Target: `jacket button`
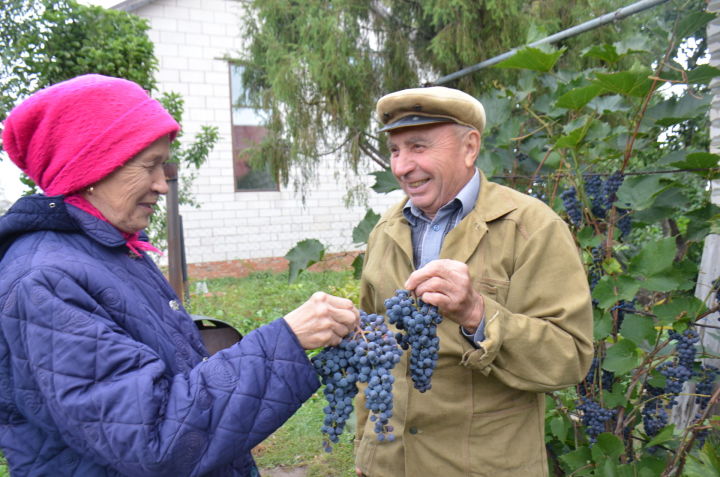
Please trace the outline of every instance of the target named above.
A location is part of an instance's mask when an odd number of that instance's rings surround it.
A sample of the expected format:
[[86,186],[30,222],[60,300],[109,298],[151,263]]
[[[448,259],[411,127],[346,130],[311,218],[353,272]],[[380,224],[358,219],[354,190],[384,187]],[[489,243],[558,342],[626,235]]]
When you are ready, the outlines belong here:
[[418,433],[418,429],[415,427],[410,427],[409,429],[409,433],[414,435]]

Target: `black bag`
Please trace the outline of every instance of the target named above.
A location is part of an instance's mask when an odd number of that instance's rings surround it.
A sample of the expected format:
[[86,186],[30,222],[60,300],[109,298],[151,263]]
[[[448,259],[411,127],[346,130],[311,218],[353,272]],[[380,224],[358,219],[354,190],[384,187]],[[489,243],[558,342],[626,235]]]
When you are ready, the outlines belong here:
[[243,335],[230,324],[221,320],[200,315],[191,315],[200,332],[204,344],[211,356],[221,350],[231,346],[241,340]]

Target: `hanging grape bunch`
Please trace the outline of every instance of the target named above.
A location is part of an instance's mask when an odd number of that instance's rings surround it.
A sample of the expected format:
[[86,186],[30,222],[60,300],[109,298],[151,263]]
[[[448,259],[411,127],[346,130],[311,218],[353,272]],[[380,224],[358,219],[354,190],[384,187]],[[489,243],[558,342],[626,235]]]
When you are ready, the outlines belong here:
[[394,296],[385,301],[389,324],[394,324],[401,332],[396,334],[396,339],[403,349],[410,349],[409,363],[414,387],[421,392],[425,392],[431,388],[431,377],[438,361],[439,339],[437,335],[437,327],[442,320],[436,307],[424,303],[420,300],[416,303],[410,296],[410,292],[406,290],[397,290]]
[[326,451],[331,451],[331,443],[337,443],[353,408],[352,400],[358,392],[357,383],[368,383],[365,390],[366,408],[372,413],[371,420],[375,422],[375,430],[379,440],[394,440],[393,430],[389,423],[393,405],[392,385],[394,381],[391,371],[399,360],[402,352],[393,334],[387,327],[383,316],[360,311],[360,327],[346,336],[338,346],[328,347],[311,359],[324,387],[323,391],[328,404],[324,409],[325,418],[321,430],[328,438],[323,442]]
[[[604,180],[597,174],[587,174],[583,176],[584,188],[585,193],[590,203],[590,211],[596,219],[606,219],[609,211],[617,198],[616,194],[624,180],[623,172],[617,171]],[[571,223],[577,227],[583,226],[583,209],[575,187],[572,186],[559,194]],[[630,211],[620,208],[616,208],[616,225],[624,238],[628,236],[632,228]]]

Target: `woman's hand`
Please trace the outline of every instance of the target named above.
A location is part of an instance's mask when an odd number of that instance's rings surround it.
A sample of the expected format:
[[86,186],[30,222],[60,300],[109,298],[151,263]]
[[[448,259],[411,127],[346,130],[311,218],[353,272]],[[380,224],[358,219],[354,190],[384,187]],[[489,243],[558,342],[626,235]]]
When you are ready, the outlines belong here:
[[321,292],[316,292],[301,306],[287,314],[284,318],[304,349],[312,349],[325,346],[339,344],[344,337],[359,324],[359,313],[350,300],[338,297]]

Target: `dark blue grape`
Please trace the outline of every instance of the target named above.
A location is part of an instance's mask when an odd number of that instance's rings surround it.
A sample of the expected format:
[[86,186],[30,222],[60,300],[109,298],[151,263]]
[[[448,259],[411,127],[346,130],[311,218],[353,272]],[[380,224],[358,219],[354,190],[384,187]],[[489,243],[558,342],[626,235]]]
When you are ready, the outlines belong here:
[[617,415],[617,410],[611,409],[606,409],[602,407],[595,401],[588,399],[583,399],[578,402],[576,409],[582,413],[582,421],[586,428],[586,432],[588,436],[590,443],[595,443],[599,434],[606,431],[606,424]]
[[394,380],[391,371],[399,360],[402,353],[393,333],[387,328],[382,315],[370,314],[360,311],[360,328],[347,335],[338,346],[326,348],[313,358],[313,363],[325,386],[324,393],[329,405],[324,408],[325,418],[321,431],[328,437],[324,444],[326,452],[331,450],[331,443],[337,443],[347,420],[353,409],[352,400],[358,391],[357,382],[368,383],[365,392],[365,406],[371,413],[371,419],[375,424],[375,430],[379,440],[395,440],[388,420],[392,417],[393,401],[392,387]]
[[586,195],[590,201],[592,214],[597,218],[604,218],[606,214],[606,210],[604,207],[603,182],[600,176],[588,174],[584,176],[584,187]]
[[575,187],[570,187],[561,193],[560,196],[569,219],[572,224],[578,227],[582,225],[583,222],[582,207],[578,198]]
[[409,366],[414,387],[421,392],[425,392],[431,388],[431,377],[438,361],[439,341],[437,334],[437,327],[442,320],[436,307],[424,303],[420,301],[416,304],[407,290],[397,290],[395,296],[385,301],[385,305],[389,323],[394,325],[400,330],[404,330],[398,340],[403,348],[410,349]]
[[616,199],[616,193],[622,184],[624,180],[624,173],[618,171],[609,176],[603,185],[603,208],[607,211],[611,208]]
[[715,380],[719,372],[718,368],[710,365],[702,365],[699,373],[698,374],[698,382],[696,383],[695,392],[698,396],[696,396],[696,403],[700,405],[700,409],[705,409],[709,403],[713,389]]

